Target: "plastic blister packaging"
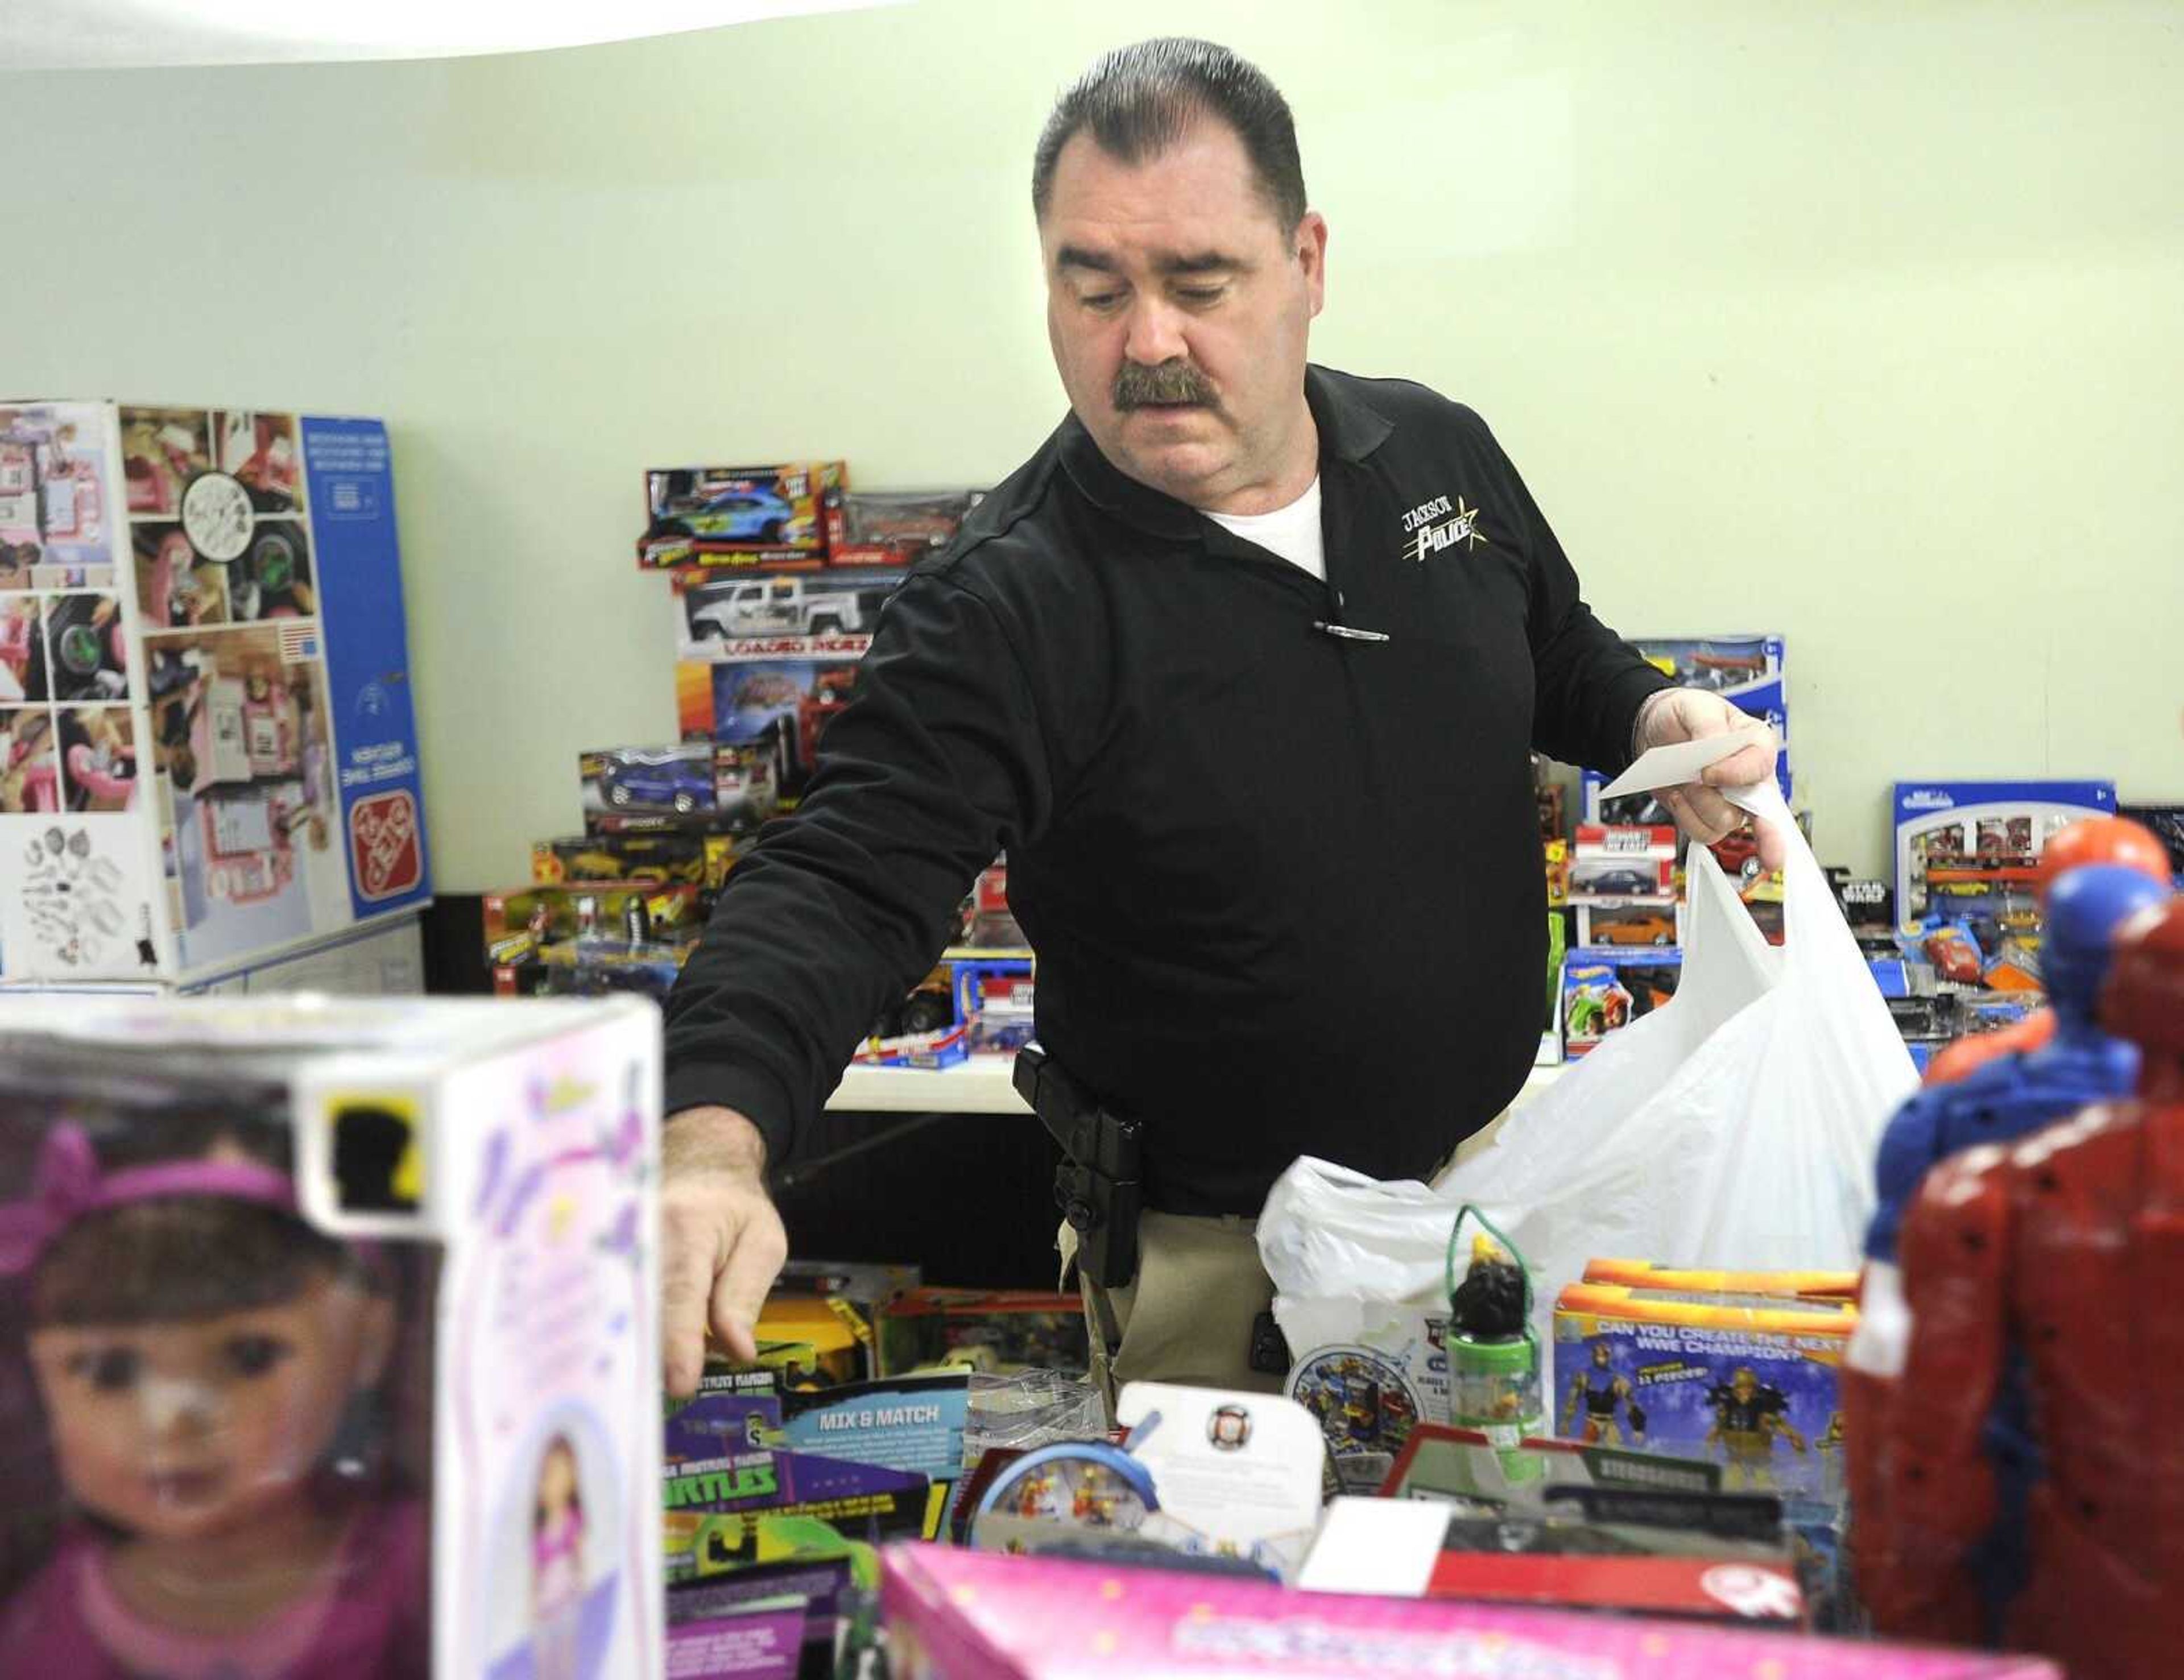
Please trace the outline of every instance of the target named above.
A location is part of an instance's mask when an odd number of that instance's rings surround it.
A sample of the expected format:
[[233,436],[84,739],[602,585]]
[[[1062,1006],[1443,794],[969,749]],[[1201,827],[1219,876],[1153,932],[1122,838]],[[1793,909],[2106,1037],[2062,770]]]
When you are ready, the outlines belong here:
[[965,1432],[965,1464],[974,1464],[987,1452],[999,1448],[1023,1452],[1056,1442],[1104,1439],[1106,1433],[1104,1404],[1098,1388],[1088,1381],[1048,1370],[1029,1369],[1010,1374],[973,1373],[971,1380],[970,1410]]

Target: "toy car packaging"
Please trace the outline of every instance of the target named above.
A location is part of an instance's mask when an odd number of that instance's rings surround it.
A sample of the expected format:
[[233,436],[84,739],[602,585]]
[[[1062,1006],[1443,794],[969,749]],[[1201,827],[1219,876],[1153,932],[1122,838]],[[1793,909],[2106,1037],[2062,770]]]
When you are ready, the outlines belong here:
[[1679,949],[1578,948],[1565,954],[1562,972],[1562,1025],[1564,1054],[1573,1058],[1586,1054],[1607,1036],[1665,1004],[1674,995],[1682,974],[1682,953]]
[[134,982],[144,989],[201,989],[335,939],[365,921],[421,910],[431,893],[387,433],[381,422],[232,409],[36,401],[0,407],[0,983]]
[[1677,900],[1625,900],[1582,902],[1576,905],[1577,946],[1589,948],[1618,947],[1679,947],[1682,944],[1684,906]]
[[710,643],[676,665],[678,729],[686,742],[706,740],[754,748],[772,759],[778,798],[785,808],[793,805],[811,777],[821,733],[828,720],[848,705],[855,685],[857,665],[871,643],[868,633],[761,636]]
[[1769,1298],[1763,1305],[1708,1292],[1654,1291],[1580,1282],[1563,1289],[1553,1316],[1555,1433],[1588,1443],[1625,1444],[1719,1465],[1725,1489],[1776,1491],[1835,1502],[1844,1492],[1837,1372],[1858,1314],[1847,1300],[1808,1297]]
[[696,565],[760,570],[817,567],[824,564],[827,538],[825,501],[847,484],[847,471],[840,462],[799,462],[779,465],[653,470],[646,475],[648,524],[636,548],[639,566],[654,569]]
[[983,492],[863,492],[843,491],[829,497],[827,509],[827,558],[832,566],[903,566],[947,546],[972,508],[983,499]]
[[0,1432],[9,1521],[0,1549],[0,1672],[13,1676],[249,1675],[268,1679],[571,1674],[642,1680],[661,1674],[657,1187],[660,1028],[652,1005],[269,998],[188,999],[18,999],[0,1025]]
[[677,571],[673,580],[682,615],[684,641],[693,658],[714,653],[753,656],[762,651],[773,657],[807,651],[800,643],[784,643],[784,638],[870,636],[881,609],[902,580],[898,571],[862,568],[812,574],[722,575],[701,570]]
[[697,932],[701,924],[699,887],[692,883],[632,883],[610,882],[569,883],[556,887],[532,886],[484,894],[481,905],[486,960],[490,963],[519,961],[548,943],[614,934],[634,944]]
[[739,842],[728,835],[670,830],[650,832],[619,832],[561,837],[535,842],[532,849],[533,882],[547,886],[588,882],[674,883],[695,885],[704,895],[717,892],[739,854]]
[[710,831],[739,836],[751,835],[777,809],[774,754],[752,744],[688,743],[658,748],[616,748],[582,753],[578,762],[586,831],[593,834],[675,828]]
[[1678,831],[1672,826],[1631,826],[1590,823],[1579,826],[1569,865],[1568,898],[1571,904],[1636,900],[1665,904],[1674,900]]
[[950,963],[957,1017],[966,1029],[966,1050],[973,1054],[1012,1054],[1031,1039],[1034,1025],[1034,966],[1029,959],[1006,958],[993,960],[962,959]]
[[[899,1680],[1095,1680],[1095,1677],[1308,1677],[1321,1680],[1691,1680],[1691,1677],[1764,1676],[1766,1680],[2062,1680],[2055,1665],[2038,1659],[1887,1644],[1810,1639],[1770,1627],[1713,1627],[1664,1617],[1625,1617],[1510,1605],[1390,1597],[1387,1577],[1368,1590],[1297,1592],[1259,1581],[927,1545],[894,1545],[882,1554],[890,1669]],[[1416,1521],[1446,1522],[1443,1510],[1428,1505]]]
[[1008,903],[1006,859],[1003,855],[981,872],[959,906],[950,954],[974,953],[980,957],[1029,956],[1029,945]]
[[1893,789],[1895,897],[1900,929],[1911,933],[1929,916],[1948,920],[1978,911],[2006,921],[2032,916],[2037,898],[2038,859],[2049,836],[2083,818],[2116,814],[2114,784],[2102,781],[2029,781],[2025,782],[1897,782]]

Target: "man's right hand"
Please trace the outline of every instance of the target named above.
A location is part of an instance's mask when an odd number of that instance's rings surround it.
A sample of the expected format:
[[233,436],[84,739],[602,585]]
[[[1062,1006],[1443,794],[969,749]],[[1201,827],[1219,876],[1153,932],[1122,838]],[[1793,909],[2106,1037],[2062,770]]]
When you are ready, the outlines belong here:
[[755,1357],[755,1324],[788,1253],[785,1228],[764,1186],[765,1143],[756,1126],[735,1110],[710,1107],[682,1110],[669,1117],[664,1132],[661,1200],[662,1322],[665,1387],[677,1399],[694,1394],[702,1371],[707,1327],[733,1359]]

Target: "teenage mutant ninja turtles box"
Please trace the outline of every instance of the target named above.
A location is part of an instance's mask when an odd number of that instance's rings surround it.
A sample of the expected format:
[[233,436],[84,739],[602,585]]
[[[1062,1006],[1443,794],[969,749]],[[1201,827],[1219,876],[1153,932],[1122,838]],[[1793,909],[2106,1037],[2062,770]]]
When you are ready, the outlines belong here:
[[1770,1490],[1832,1500],[1844,1483],[1838,1371],[1856,1316],[1855,1306],[1839,1299],[1731,1296],[1580,1282],[1564,1288],[1555,1310],[1552,1427],[1557,1436],[1704,1460],[1720,1466],[1725,1490]]

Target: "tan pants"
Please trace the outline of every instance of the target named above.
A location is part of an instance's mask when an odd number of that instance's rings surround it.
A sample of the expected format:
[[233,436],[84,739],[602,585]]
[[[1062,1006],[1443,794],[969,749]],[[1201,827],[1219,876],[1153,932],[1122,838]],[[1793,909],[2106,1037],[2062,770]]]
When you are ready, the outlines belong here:
[[[1255,1320],[1270,1306],[1273,1288],[1259,1260],[1253,1221],[1239,1216],[1193,1216],[1146,1211],[1139,1221],[1139,1267],[1133,1284],[1105,1291],[1080,1277],[1090,1336],[1094,1380],[1106,1390],[1112,1415],[1114,1399],[1123,1383],[1150,1380],[1248,1392],[1278,1392],[1284,1377],[1251,1370],[1250,1351]],[[1058,1242],[1066,1272],[1074,1259],[1075,1233],[1064,1225]],[[1101,1295],[1120,1339],[1110,1355],[1100,1310]]]

